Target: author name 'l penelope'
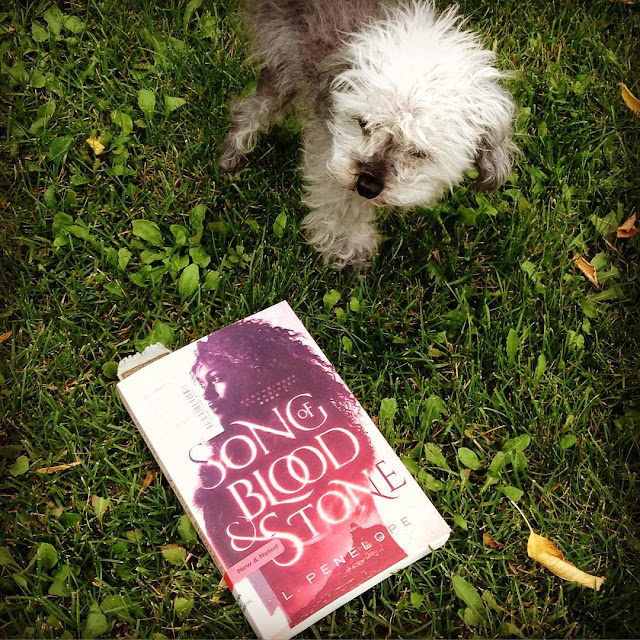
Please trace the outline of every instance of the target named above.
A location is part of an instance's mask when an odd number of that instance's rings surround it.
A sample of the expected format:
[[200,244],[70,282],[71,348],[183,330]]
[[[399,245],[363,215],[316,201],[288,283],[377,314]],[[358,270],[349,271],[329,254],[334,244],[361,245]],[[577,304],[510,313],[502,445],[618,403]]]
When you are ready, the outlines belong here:
[[[413,526],[408,516],[404,516],[399,520],[399,524],[391,524],[386,527],[387,533],[383,530],[377,530],[369,536],[363,534],[343,555],[335,555],[329,560],[308,573],[305,578],[308,584],[312,584],[318,579],[329,576],[337,569],[344,566],[346,571],[362,564],[372,555],[375,547],[384,543],[388,535],[392,535],[394,531],[400,527],[407,528]],[[288,594],[283,591],[282,595],[285,600],[291,600],[296,594]]]

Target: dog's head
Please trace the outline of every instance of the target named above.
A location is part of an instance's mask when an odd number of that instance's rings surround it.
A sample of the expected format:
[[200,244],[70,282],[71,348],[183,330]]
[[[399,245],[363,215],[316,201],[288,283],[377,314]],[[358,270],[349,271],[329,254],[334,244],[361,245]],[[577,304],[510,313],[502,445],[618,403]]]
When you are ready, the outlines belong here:
[[437,17],[431,3],[416,2],[387,12],[385,19],[369,25],[349,38],[340,52],[332,58],[336,68],[330,85],[328,126],[332,136],[332,148],[327,165],[330,175],[340,184],[381,206],[411,207],[432,205],[464,177],[465,172],[475,167],[478,171],[476,190],[491,190],[501,185],[509,176],[514,145],[511,140],[514,106],[510,94],[498,84],[503,76],[493,65],[494,53],[482,48],[476,36],[462,29],[454,8]]

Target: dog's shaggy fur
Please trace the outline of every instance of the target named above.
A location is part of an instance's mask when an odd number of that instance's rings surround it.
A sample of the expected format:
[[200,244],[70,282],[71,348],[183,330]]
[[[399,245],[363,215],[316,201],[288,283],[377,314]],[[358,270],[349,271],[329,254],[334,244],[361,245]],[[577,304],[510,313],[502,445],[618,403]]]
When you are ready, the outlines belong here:
[[494,190],[506,180],[511,170],[513,102],[509,93],[499,85],[502,75],[494,66],[494,53],[483,48],[475,34],[463,29],[454,6],[438,16],[431,0],[410,0],[394,7],[374,0],[246,0],[246,11],[261,69],[257,92],[234,105],[231,126],[220,159],[221,168],[231,174],[240,169],[260,134],[268,130],[290,103],[298,107],[303,121],[305,202],[311,210],[302,223],[310,242],[335,268],[367,266],[376,251],[379,239],[375,226],[376,207],[407,208],[432,205],[462,180],[468,169],[478,168],[477,190]]

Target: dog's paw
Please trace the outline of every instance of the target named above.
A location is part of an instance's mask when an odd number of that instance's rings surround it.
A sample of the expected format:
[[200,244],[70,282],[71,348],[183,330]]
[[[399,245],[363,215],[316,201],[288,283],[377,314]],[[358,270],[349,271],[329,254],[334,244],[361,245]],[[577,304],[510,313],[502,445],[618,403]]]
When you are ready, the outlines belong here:
[[377,234],[365,238],[361,237],[357,239],[360,241],[356,243],[351,239],[345,238],[335,239],[330,243],[319,244],[310,239],[311,243],[322,256],[325,263],[337,270],[357,271],[365,273],[370,269],[373,259],[377,252],[378,240]]
[[248,162],[245,156],[239,154],[234,150],[225,149],[219,158],[218,163],[224,175],[230,178],[235,176],[243,169],[247,166]]
[[347,272],[358,272],[364,274],[369,273],[375,253],[374,251],[353,251],[347,256],[343,253],[337,256],[324,256],[325,261],[328,265],[337,270],[343,270]]
[[368,222],[352,225],[345,228],[340,219],[319,210],[315,210],[306,216],[301,223],[308,241],[321,255],[326,264],[338,270],[347,269],[366,272],[371,265],[373,259],[376,254],[380,238],[374,226]]

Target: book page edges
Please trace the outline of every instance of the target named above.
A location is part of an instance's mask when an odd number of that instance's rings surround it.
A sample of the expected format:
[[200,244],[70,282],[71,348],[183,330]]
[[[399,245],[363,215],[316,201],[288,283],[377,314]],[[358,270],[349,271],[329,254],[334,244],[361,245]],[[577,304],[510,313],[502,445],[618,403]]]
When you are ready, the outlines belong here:
[[118,364],[117,373],[117,378],[121,381],[140,370],[144,367],[172,352],[160,342],[147,346],[144,350],[122,358]]

